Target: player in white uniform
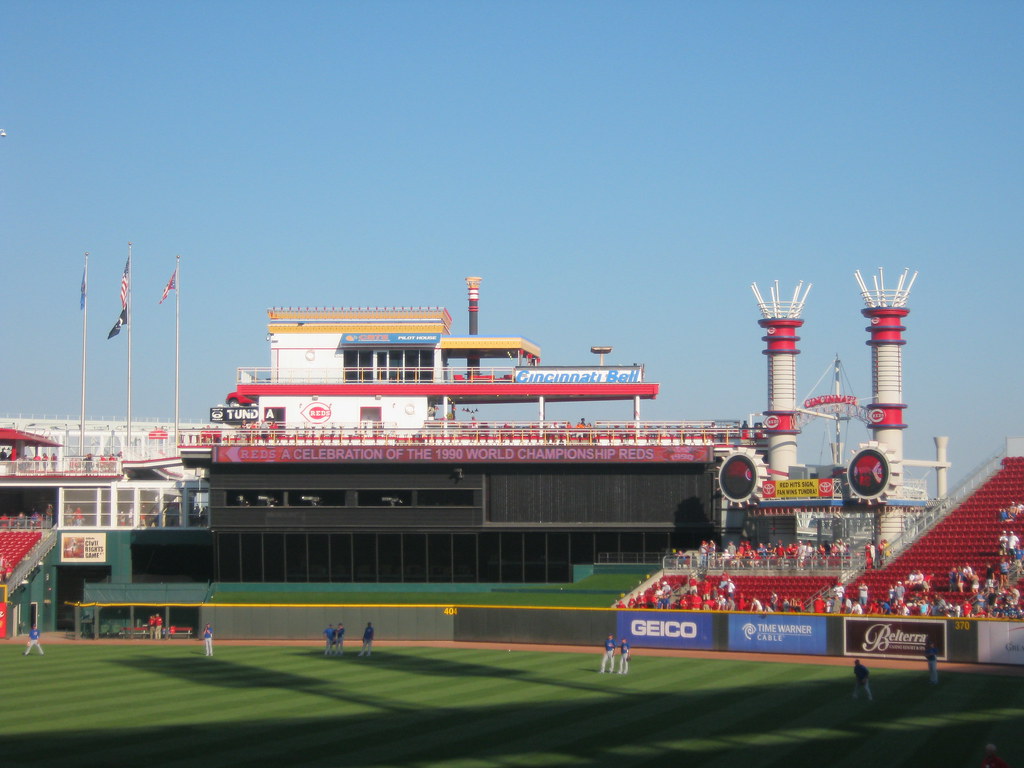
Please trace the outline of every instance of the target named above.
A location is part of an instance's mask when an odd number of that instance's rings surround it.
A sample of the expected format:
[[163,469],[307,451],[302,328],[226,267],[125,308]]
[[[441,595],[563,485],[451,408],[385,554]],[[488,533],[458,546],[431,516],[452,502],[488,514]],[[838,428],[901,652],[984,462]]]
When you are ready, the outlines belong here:
[[599,672],[604,674],[607,669],[610,673],[615,671],[614,657],[616,646],[614,635],[609,635],[605,642],[605,652],[601,664]]

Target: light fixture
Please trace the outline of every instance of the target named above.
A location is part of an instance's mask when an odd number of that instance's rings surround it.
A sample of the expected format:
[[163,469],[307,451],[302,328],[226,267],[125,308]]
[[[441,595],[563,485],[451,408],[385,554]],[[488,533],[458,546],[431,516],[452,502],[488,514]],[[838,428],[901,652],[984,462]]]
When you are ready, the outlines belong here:
[[600,356],[599,361],[599,366],[604,366],[604,357],[606,354],[610,354],[613,348],[612,346],[592,346],[590,350],[592,353]]

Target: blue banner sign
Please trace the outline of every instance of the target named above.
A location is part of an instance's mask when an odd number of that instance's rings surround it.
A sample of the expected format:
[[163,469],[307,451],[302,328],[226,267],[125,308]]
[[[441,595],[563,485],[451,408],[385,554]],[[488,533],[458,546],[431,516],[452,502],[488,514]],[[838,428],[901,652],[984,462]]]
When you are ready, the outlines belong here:
[[728,623],[729,651],[825,655],[827,650],[826,618],[817,616],[801,616],[797,614],[782,613],[778,614],[730,614]]
[[625,638],[635,647],[708,650],[713,648],[713,639],[711,615],[705,614],[658,611],[619,611],[617,615],[618,638]]

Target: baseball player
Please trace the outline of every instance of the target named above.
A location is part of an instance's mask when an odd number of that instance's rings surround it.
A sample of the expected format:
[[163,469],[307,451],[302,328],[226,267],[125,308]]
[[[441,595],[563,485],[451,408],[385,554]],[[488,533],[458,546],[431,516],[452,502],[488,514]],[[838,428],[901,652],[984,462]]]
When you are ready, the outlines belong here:
[[45,655],[40,643],[40,632],[37,627],[38,626],[33,625],[29,632],[26,649],[23,655],[28,656],[33,646],[39,651],[40,655]]
[[335,632],[333,624],[329,624],[327,628],[323,632],[325,639],[325,646],[324,655],[330,655],[333,651],[335,640]]
[[372,652],[372,647],[374,636],[374,628],[372,627],[372,623],[368,622],[363,634],[361,651],[359,652],[358,656],[370,656]]
[[929,682],[934,685],[938,683],[938,668],[937,664],[938,658],[938,651],[933,641],[929,640],[925,650],[925,656],[929,672]]
[[609,634],[604,644],[605,652],[600,667],[599,672],[603,674],[607,668],[609,672],[614,672],[614,657],[616,646],[614,635]]
[[618,674],[628,674],[630,655],[630,646],[628,641],[626,638],[622,638],[619,648],[619,665]]
[[211,624],[206,624],[203,633],[204,646],[205,656],[213,657],[213,632]]
[[343,645],[345,630],[343,623],[339,622],[334,632],[334,639],[335,653],[338,655],[343,655]]
[[852,697],[857,700],[859,693],[862,688],[865,692],[868,700],[873,701],[869,683],[869,671],[867,667],[862,664],[859,659],[855,659],[854,666],[855,684]]

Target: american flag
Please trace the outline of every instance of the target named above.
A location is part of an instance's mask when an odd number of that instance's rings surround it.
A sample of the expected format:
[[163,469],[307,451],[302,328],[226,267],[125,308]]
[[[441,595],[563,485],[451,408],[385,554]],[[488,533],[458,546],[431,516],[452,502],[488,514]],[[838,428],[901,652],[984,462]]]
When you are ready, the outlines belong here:
[[123,310],[127,307],[127,301],[129,286],[130,256],[126,263],[125,268],[121,279],[120,292],[121,301]]
[[162,297],[158,303],[158,304],[162,304],[167,298],[171,290],[174,290],[176,287],[176,279],[177,267],[172,274],[168,282],[163,291]]

